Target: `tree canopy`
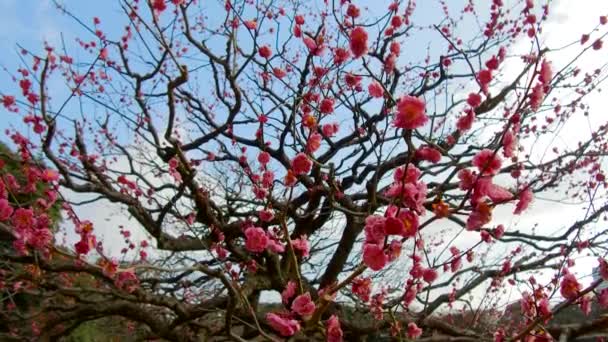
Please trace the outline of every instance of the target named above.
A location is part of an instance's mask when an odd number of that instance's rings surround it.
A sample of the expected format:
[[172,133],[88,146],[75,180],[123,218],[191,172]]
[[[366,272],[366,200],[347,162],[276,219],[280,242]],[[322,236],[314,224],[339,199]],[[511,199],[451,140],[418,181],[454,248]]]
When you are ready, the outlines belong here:
[[[19,122],[5,129],[10,146],[0,145],[0,230],[6,243],[0,251],[1,316],[7,323],[5,337],[39,340],[84,339],[97,329],[112,326],[107,336],[124,340],[211,341],[359,341],[370,340],[473,341],[552,341],[607,334],[608,319],[596,313],[608,307],[608,261],[606,162],[608,127],[597,101],[608,72],[603,46],[608,20],[602,13],[589,13],[589,27],[571,27],[578,38],[550,44],[545,39],[555,6],[565,3],[535,0],[450,1],[246,0],[114,0],[122,12],[114,18],[85,18],[65,3],[54,2],[57,13],[73,20],[83,32],[73,41],[20,48],[21,67],[8,71],[14,85],[0,92],[4,115]],[[127,224],[114,226],[95,217],[111,205]],[[571,323],[554,317],[573,310],[592,315],[588,320]],[[24,294],[36,305],[19,305],[11,299]],[[597,267],[598,275],[590,282],[583,270]],[[103,239],[107,232],[119,232],[121,239]],[[564,203],[578,210],[562,212]]]

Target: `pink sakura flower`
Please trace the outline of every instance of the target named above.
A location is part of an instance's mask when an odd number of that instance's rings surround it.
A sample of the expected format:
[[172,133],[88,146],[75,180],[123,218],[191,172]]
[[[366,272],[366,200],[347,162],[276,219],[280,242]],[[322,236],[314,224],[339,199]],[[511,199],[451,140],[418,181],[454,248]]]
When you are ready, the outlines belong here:
[[387,215],[390,215],[386,218],[385,225],[385,233],[388,235],[400,235],[406,237],[414,237],[418,231],[419,223],[418,217],[415,212],[407,209],[399,209],[396,207],[390,207],[387,211]]
[[533,193],[530,188],[531,187],[526,187],[526,189],[522,191],[519,195],[519,200],[517,204],[516,205],[514,212],[515,216],[520,214],[528,208],[533,199]]
[[298,153],[294,159],[292,161],[291,166],[295,175],[298,175],[305,174],[309,173],[312,167],[312,161],[308,158],[306,154],[302,153]]
[[324,98],[321,102],[319,106],[319,109],[322,114],[329,114],[333,113],[335,100],[331,98]]
[[539,301],[538,306],[538,311],[540,316],[544,317],[548,317],[552,315],[552,314],[549,301],[547,298],[543,298]]
[[491,70],[485,69],[480,71],[477,75],[477,79],[478,81],[481,85],[482,89],[486,90],[493,77],[492,74]]
[[274,76],[280,79],[284,78],[287,74],[285,70],[281,69],[282,68],[275,67],[274,69],[273,67],[273,72]]
[[404,166],[397,168],[393,176],[393,180],[396,182],[400,182],[411,183],[415,182],[420,178],[421,172],[419,169],[412,165],[408,165],[407,170]]
[[395,41],[394,40],[391,44],[389,49],[390,49],[391,54],[398,56],[400,55],[400,43]]
[[32,209],[19,208],[14,211],[13,215],[12,220],[13,225],[18,229],[29,229],[35,224],[34,214]]
[[389,245],[388,248],[388,258],[389,262],[391,262],[395,260],[400,256],[402,248],[402,244],[401,241],[397,240],[392,240]]
[[564,275],[560,284],[560,292],[564,298],[569,299],[574,299],[578,296],[580,291],[582,287],[576,278],[572,273],[568,273]]
[[581,311],[588,317],[591,312],[591,297],[589,296],[584,296],[580,299],[580,303]]
[[384,90],[381,84],[378,82],[374,80],[369,84],[368,89],[370,95],[375,98],[382,98],[384,94]]
[[397,104],[397,109],[393,123],[395,127],[406,129],[415,129],[423,126],[428,120],[428,118],[425,112],[425,102],[417,97],[409,96],[403,96]]
[[601,39],[597,39],[592,45],[592,48],[595,50],[600,50],[603,46],[603,41]]
[[267,209],[263,210],[262,210],[258,213],[260,220],[261,220],[264,222],[271,222],[274,217],[274,215],[272,211]]
[[335,135],[338,132],[339,126],[337,123],[331,123],[329,124],[324,124],[321,129],[322,129],[323,134],[327,137],[331,137]]
[[152,4],[153,9],[158,12],[163,12],[167,7],[165,3],[165,0],[154,0]]
[[552,67],[550,62],[546,60],[543,60],[540,71],[538,80],[545,86],[549,86],[552,79],[553,75]]
[[408,327],[407,332],[408,338],[412,339],[416,339],[422,335],[422,329],[417,326],[416,323],[412,322],[410,322],[409,324],[408,322]]
[[307,293],[297,296],[294,300],[291,307],[294,312],[303,317],[312,315],[316,308],[314,303],[311,299],[310,293]]
[[378,271],[385,267],[388,261],[388,257],[385,253],[381,245],[373,244],[366,243],[363,248],[363,260],[366,265],[371,269],[375,271]]
[[308,257],[309,255],[309,245],[306,234],[296,239],[292,240],[292,245],[295,251],[299,253],[302,257]]
[[501,168],[502,162],[501,158],[490,149],[484,149],[475,155],[472,161],[473,166],[476,166],[480,172],[484,175],[493,175],[497,173]]
[[504,226],[501,224],[500,224],[492,231],[493,235],[496,239],[501,239],[504,234]]
[[440,151],[432,147],[428,146],[423,146],[416,150],[416,154],[415,154],[417,159],[422,160],[428,161],[432,163],[438,163],[441,159],[442,156]]
[[476,179],[476,174],[475,174],[468,169],[463,169],[458,172],[458,177],[460,180],[459,184],[459,188],[462,190],[470,190],[474,186]]
[[352,283],[352,292],[360,299],[364,302],[369,302],[371,294],[371,278],[355,278]]
[[501,203],[512,199],[513,195],[506,189],[498,185],[492,183],[492,179],[488,178],[481,178],[476,181],[475,187],[475,191],[471,200],[474,204],[480,201],[486,196],[491,199],[495,203]]
[[257,159],[260,164],[265,165],[269,163],[270,161],[270,154],[267,152],[261,152],[258,156],[258,158]]
[[254,20],[246,20],[245,22],[244,20],[244,25],[247,29],[251,30],[255,30],[257,27],[257,22]]
[[407,308],[415,300],[417,292],[417,290],[415,286],[408,285],[408,286],[403,298],[405,307]]
[[326,322],[326,330],[327,342],[342,342],[343,340],[343,332],[341,329],[339,320],[337,316],[336,315],[332,315]]
[[475,119],[475,113],[472,109],[468,109],[465,111],[465,115],[461,116],[457,121],[456,126],[458,130],[462,133],[467,131],[471,129],[472,126]]
[[347,73],[344,78],[346,84],[350,89],[354,89],[358,90],[362,88],[360,83],[362,79],[362,76],[355,75],[351,73]]
[[290,280],[287,284],[285,288],[281,294],[283,304],[287,304],[291,298],[295,295],[296,291],[296,287],[297,285],[294,281]]
[[422,278],[425,279],[423,280],[430,284],[434,282],[437,279],[438,275],[437,271],[432,268],[428,268],[430,269],[425,269],[422,274]]
[[261,228],[257,227],[250,227],[245,230],[246,241],[245,248],[251,252],[260,253],[264,251],[268,245],[269,240],[267,235],[265,231]]
[[49,169],[45,169],[41,174],[41,178],[43,181],[48,183],[51,182],[57,181],[59,178],[58,174],[56,171]]
[[350,49],[353,54],[354,58],[358,58],[362,56],[367,53],[368,47],[367,45],[368,35],[363,27],[356,27],[351,31],[350,36]]
[[278,241],[273,238],[269,238],[268,241],[267,248],[270,252],[279,254],[284,252],[285,251],[285,247],[282,243]]
[[469,216],[467,220],[467,224],[466,226],[467,230],[476,230],[480,228],[484,225],[490,222],[492,218],[492,208],[488,204],[484,202],[479,202]]
[[309,137],[307,141],[306,151],[309,153],[313,153],[319,149],[321,144],[322,136],[319,132],[313,132]]
[[608,263],[605,259],[601,258],[598,258],[599,266],[599,273],[602,279],[606,281],[608,281]]
[[360,13],[360,9],[355,5],[353,4],[349,4],[349,5],[346,12],[347,16],[352,17],[350,18],[355,18],[359,17]]
[[271,327],[282,336],[287,337],[292,336],[300,330],[300,325],[297,320],[292,319],[280,316],[274,313],[268,313],[266,316],[266,320]]
[[499,67],[500,62],[498,58],[496,56],[492,56],[489,60],[487,60],[485,64],[488,69],[493,70],[497,70]]
[[504,135],[502,141],[503,150],[503,154],[505,157],[510,158],[514,156],[514,153],[517,147],[517,141],[515,136],[511,130],[508,130]]
[[342,48],[336,48],[334,51],[333,59],[334,57],[334,64],[339,65],[347,61],[350,57],[350,51],[346,49]]
[[271,57],[272,55],[272,51],[270,47],[271,46],[265,45],[260,47],[258,52],[260,56],[261,57],[267,59]]
[[9,219],[13,212],[14,211],[12,207],[9,202],[5,199],[4,198],[0,198],[0,221],[5,221]]
[[604,308],[608,308],[608,288],[602,289],[598,297],[598,301],[601,307]]
[[366,218],[365,223],[365,237],[366,237],[365,241],[368,243],[373,243],[377,244],[381,243],[384,239],[386,232],[385,224],[386,222],[386,218],[378,215],[371,215]]
[[473,108],[474,108],[478,107],[481,103],[482,99],[480,94],[478,93],[470,93],[468,96],[467,100],[467,104]]
[[534,86],[530,95],[530,106],[533,111],[537,111],[540,107],[545,97],[545,92],[543,84],[539,83]]

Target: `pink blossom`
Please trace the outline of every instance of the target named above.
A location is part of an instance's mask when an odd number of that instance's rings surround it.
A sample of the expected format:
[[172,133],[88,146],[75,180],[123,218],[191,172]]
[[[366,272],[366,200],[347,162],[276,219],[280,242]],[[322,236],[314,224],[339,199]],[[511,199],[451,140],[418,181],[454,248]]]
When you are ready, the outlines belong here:
[[572,273],[568,273],[564,275],[560,284],[560,292],[564,298],[569,299],[574,299],[578,296],[582,286],[581,285],[576,278]]
[[480,228],[491,221],[492,215],[492,209],[488,204],[484,202],[479,202],[469,216],[467,220],[467,224],[466,226],[467,230],[475,230]]
[[334,135],[338,132],[339,126],[337,123],[331,123],[329,124],[324,124],[321,129],[322,129],[323,134],[328,137],[332,137]]
[[350,48],[354,58],[358,58],[362,56],[367,53],[368,47],[367,45],[368,35],[363,27],[356,27],[351,31],[350,36]]
[[406,129],[415,129],[424,125],[429,120],[425,112],[425,102],[417,97],[407,96],[403,96],[397,104],[397,109],[393,123],[395,127]]
[[543,85],[548,86],[549,86],[552,79],[553,75],[552,67],[550,62],[544,59],[541,65],[541,68],[539,76],[539,80]]
[[480,71],[477,75],[477,79],[478,81],[481,85],[483,89],[486,89],[489,84],[492,80],[493,76],[492,75],[491,70],[490,70],[485,69]]
[[591,312],[591,298],[588,296],[584,296],[580,299],[580,303],[581,311],[588,317]]
[[470,110],[465,111],[465,115],[460,117],[457,121],[456,125],[458,130],[462,133],[467,131],[471,129],[472,126],[475,119],[475,113],[472,109],[468,109]]
[[417,326],[416,323],[412,322],[410,322],[409,324],[408,322],[408,327],[407,332],[408,338],[412,339],[416,339],[422,335],[422,329]]
[[598,301],[601,307],[604,308],[608,308],[608,288],[602,289],[598,297]]
[[517,146],[517,141],[515,136],[511,130],[508,130],[504,135],[502,141],[503,151],[503,155],[508,158],[513,157],[514,155],[515,150]]
[[599,266],[599,273],[602,279],[606,281],[608,281],[608,263],[605,259],[601,258],[598,258]]
[[287,337],[292,336],[300,330],[300,325],[297,320],[292,319],[280,316],[274,313],[268,313],[266,316],[266,320],[271,327],[282,336]]
[[35,221],[33,211],[32,209],[19,208],[14,211],[13,215],[12,220],[13,225],[18,229],[28,229],[34,225]]
[[295,251],[299,253],[302,257],[308,257],[309,255],[309,245],[306,234],[296,239],[292,239],[292,245]]
[[343,332],[341,329],[339,320],[337,316],[336,315],[332,315],[326,322],[326,328],[327,342],[342,342],[343,340]]
[[322,136],[319,132],[313,132],[309,137],[307,141],[306,150],[308,153],[312,153],[316,151],[320,148],[321,144]]
[[294,281],[290,280],[287,284],[285,288],[282,292],[281,294],[282,300],[284,304],[288,303],[290,299],[294,296],[296,292],[296,288],[297,284]]
[[467,102],[472,108],[476,108],[477,107],[481,104],[481,99],[482,101],[481,95],[478,93],[471,93],[468,95]]
[[384,90],[381,84],[378,82],[374,80],[369,84],[368,89],[370,95],[375,98],[382,98],[384,94]]
[[549,301],[547,298],[544,298],[540,300],[538,304],[538,308],[539,314],[543,317],[548,317],[552,315],[552,314]]
[[496,174],[500,170],[502,163],[501,158],[490,149],[484,149],[475,155],[472,161],[472,164],[477,167],[480,172],[484,175],[492,175]]
[[297,175],[305,174],[309,173],[312,167],[312,161],[308,158],[306,154],[302,153],[298,153],[294,159],[293,159],[291,164],[293,170],[296,176]]
[[277,240],[270,238],[268,240],[267,248],[270,252],[277,253],[283,253],[285,250],[285,246]]
[[9,202],[5,199],[4,198],[0,198],[0,221],[5,221],[9,219],[13,212],[13,209]]
[[270,159],[270,154],[267,152],[261,152],[258,156],[258,158],[257,159],[260,164],[265,165],[269,163]]
[[297,296],[294,300],[291,307],[294,312],[303,317],[305,316],[309,316],[313,314],[315,310],[315,305],[311,298],[310,293],[307,293]]
[[319,106],[319,109],[322,114],[329,114],[333,113],[335,100],[331,98],[324,98],[321,102]]
[[265,222],[271,222],[274,217],[274,213],[270,210],[264,209],[266,210],[262,210],[258,213],[260,220],[261,220]]
[[371,292],[371,278],[355,278],[352,283],[352,292],[360,299],[364,302],[368,302],[370,300]]
[[267,59],[271,57],[272,55],[272,51],[270,47],[271,46],[265,45],[260,47],[258,52],[260,56],[261,57]]
[[384,239],[386,232],[385,224],[386,222],[386,218],[376,215],[371,215],[366,218],[365,223],[365,241],[368,243],[381,243]]
[[381,245],[373,244],[366,243],[363,248],[363,260],[366,265],[371,269],[375,271],[382,270],[380,269],[384,268],[388,261],[388,257],[385,253]]
[[462,190],[470,190],[474,186],[476,178],[476,175],[468,169],[463,169],[458,172],[458,177],[460,180],[459,184],[459,188]]
[[493,234],[496,239],[500,239],[504,234],[504,226],[501,224],[500,224],[493,230]]
[[543,84],[539,83],[534,86],[530,95],[530,106],[533,111],[537,111],[540,107],[545,97],[545,92]]
[[429,146],[423,146],[416,150],[416,154],[415,154],[417,159],[428,161],[432,163],[437,163],[441,160],[442,154],[441,156],[441,152],[434,148]]
[[256,227],[251,227],[246,229],[245,234],[246,238],[246,242],[245,246],[247,250],[255,253],[259,253],[263,252],[266,248],[268,244],[269,239],[266,233],[262,228]]
[[519,200],[514,211],[515,216],[520,214],[528,208],[533,199],[533,193],[530,189],[530,187],[526,187],[519,195]]
[[423,279],[430,284],[431,283],[432,283],[437,279],[438,275],[437,271],[432,268],[430,268],[424,270],[422,276]]

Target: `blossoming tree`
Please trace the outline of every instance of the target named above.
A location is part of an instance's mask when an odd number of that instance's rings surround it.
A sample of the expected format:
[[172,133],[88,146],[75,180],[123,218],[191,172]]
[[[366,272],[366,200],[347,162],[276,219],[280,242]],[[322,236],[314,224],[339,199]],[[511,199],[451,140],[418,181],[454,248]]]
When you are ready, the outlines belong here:
[[[84,30],[75,45],[22,49],[22,67],[10,72],[16,87],[2,90],[3,115],[26,123],[5,131],[19,157],[20,169],[0,167],[0,226],[3,239],[13,247],[1,249],[2,320],[16,323],[6,336],[55,340],[74,331],[80,324],[116,315],[145,332],[146,337],[175,341],[216,340],[302,340],[353,341],[382,336],[433,341],[501,341],[566,339],[605,329],[606,317],[566,327],[552,324],[552,316],[573,305],[588,313],[592,305],[608,306],[608,290],[599,290],[602,279],[608,280],[608,237],[600,223],[607,211],[605,168],[607,124],[591,120],[587,99],[597,93],[608,72],[605,64],[584,63],[586,57],[601,53],[607,18],[593,13],[594,22],[581,30],[579,40],[552,47],[543,45],[543,26],[550,20],[552,7],[538,0],[453,3],[439,0],[442,17],[418,17],[415,1],[373,2],[373,10],[354,0],[286,1],[116,0],[124,12],[120,19],[84,18],[57,3],[57,12],[74,19]],[[562,217],[538,227],[525,225],[542,199],[575,201],[585,209],[579,217]],[[130,227],[116,227],[79,214],[82,206],[118,204]],[[101,234],[119,230],[126,242],[120,256],[108,252]],[[579,256],[599,267],[600,278],[590,283],[581,278]],[[39,307],[24,309],[9,302],[18,292],[39,297]],[[61,199],[63,221],[53,235],[48,210]],[[504,305],[517,299],[521,317],[504,319]],[[557,145],[563,130],[577,130],[576,140]],[[76,242],[61,243],[62,232]],[[43,185],[44,195],[32,196]]]

